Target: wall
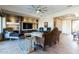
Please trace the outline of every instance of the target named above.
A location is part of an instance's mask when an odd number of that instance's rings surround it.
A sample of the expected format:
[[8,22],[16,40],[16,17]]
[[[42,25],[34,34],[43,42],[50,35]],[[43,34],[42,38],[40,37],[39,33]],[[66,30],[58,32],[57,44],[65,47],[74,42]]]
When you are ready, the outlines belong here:
[[44,27],[44,22],[48,22],[48,27],[51,27],[53,30],[54,24],[54,22],[53,17],[48,15],[49,16],[41,17],[39,20],[38,28],[43,27]]

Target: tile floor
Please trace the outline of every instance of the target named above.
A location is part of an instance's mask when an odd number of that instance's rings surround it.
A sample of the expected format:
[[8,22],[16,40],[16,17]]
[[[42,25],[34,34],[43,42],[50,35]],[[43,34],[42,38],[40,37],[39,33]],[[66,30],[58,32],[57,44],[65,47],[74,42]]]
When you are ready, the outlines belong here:
[[38,51],[31,53],[34,54],[78,54],[79,52],[79,41],[75,41],[73,40],[73,36],[72,35],[62,34],[60,36],[60,42],[57,44],[49,48],[47,48],[47,51],[42,51],[38,50]]
[[[79,41],[74,41],[72,35],[61,34],[60,37],[60,42],[57,44],[49,48],[47,48],[47,51],[44,51],[40,50],[32,52],[31,54],[78,54],[79,52]],[[11,41],[6,41],[0,42],[0,54],[23,54],[21,53],[25,54],[26,51],[24,51],[26,50],[21,48],[22,47],[25,48],[25,45],[24,47],[22,46],[20,47],[18,44],[18,41],[17,40],[13,40]],[[25,40],[21,40],[21,42],[25,42],[24,44],[26,45],[26,43]]]
[[0,42],[0,54],[26,54],[27,53],[27,49],[26,48],[28,44],[27,42],[26,44],[26,40],[19,40],[21,41],[15,40],[10,40],[6,41]]

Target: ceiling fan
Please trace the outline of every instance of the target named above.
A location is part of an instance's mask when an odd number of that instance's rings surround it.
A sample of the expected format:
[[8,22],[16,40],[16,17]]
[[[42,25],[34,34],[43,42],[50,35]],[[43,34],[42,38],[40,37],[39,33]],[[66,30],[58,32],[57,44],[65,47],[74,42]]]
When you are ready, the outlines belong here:
[[46,6],[38,5],[34,6],[36,5],[32,5],[32,7],[36,12],[37,13],[45,13],[47,11],[47,7]]

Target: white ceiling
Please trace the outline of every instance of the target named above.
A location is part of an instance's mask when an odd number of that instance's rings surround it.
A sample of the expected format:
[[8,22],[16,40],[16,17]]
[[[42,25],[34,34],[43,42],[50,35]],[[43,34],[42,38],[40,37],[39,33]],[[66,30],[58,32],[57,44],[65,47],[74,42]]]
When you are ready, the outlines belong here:
[[[7,10],[16,12],[27,15],[36,16],[37,16],[36,13],[36,12],[32,6],[33,5],[0,5],[0,8],[2,8]],[[72,7],[75,7],[76,5],[70,7],[66,7],[69,5],[44,5],[42,6],[46,6],[48,10],[46,11],[48,12],[44,13],[44,15],[47,14],[53,13],[52,14],[62,11],[66,9],[68,9]],[[36,4],[35,6],[37,6]]]

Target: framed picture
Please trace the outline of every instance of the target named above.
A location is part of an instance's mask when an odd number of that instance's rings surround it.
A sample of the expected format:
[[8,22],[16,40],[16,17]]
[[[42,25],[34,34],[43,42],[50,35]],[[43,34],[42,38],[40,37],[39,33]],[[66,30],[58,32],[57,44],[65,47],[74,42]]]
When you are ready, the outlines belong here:
[[48,27],[48,22],[44,22],[44,27]]

